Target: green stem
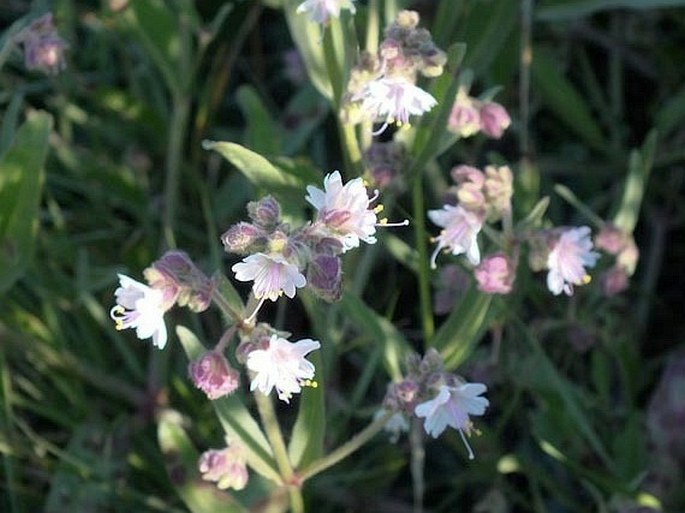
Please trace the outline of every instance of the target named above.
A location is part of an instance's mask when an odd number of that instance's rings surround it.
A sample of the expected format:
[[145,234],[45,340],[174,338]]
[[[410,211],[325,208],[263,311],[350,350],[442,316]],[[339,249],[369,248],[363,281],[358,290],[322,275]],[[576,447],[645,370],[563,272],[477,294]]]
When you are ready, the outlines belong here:
[[166,178],[164,192],[164,202],[165,206],[163,218],[163,235],[165,246],[171,248],[176,247],[175,236],[176,210],[182,160],[183,143],[185,139],[190,109],[189,97],[181,93],[173,95],[172,116],[166,155]]
[[389,412],[377,419],[347,442],[332,452],[311,464],[300,473],[300,480],[303,482],[336,464],[357,450],[377,434],[382,429],[392,416],[393,412]]
[[284,482],[289,484],[288,489],[290,500],[291,511],[294,513],[304,513],[304,503],[300,488],[296,484],[295,475],[275,412],[271,397],[258,392],[254,395],[261,420],[267,437],[271,446],[279,472]]
[[413,223],[415,235],[415,243],[418,254],[418,271],[419,291],[420,311],[424,340],[425,345],[432,337],[435,331],[430,292],[430,275],[429,258],[426,243],[428,236],[426,230],[425,210],[423,192],[423,183],[420,175],[414,178],[412,195],[413,203]]
[[425,482],[424,478],[425,460],[425,452],[423,434],[423,428],[419,419],[415,418],[412,421],[410,431],[411,461],[411,470],[414,501],[414,513],[423,513],[423,500],[425,492]]

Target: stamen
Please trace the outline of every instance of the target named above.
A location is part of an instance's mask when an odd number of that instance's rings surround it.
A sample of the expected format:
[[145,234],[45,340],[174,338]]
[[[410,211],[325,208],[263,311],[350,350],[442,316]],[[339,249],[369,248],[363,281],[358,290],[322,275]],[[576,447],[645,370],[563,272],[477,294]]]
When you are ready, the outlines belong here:
[[372,131],[372,136],[377,136],[381,134],[386,130],[388,126],[388,122],[385,122],[378,130],[374,131]]
[[472,449],[462,429],[458,429],[458,430],[463,442],[465,445],[468,451],[468,456],[469,460],[473,460],[475,457]]
[[[380,192],[378,189],[374,189],[373,194],[374,195],[370,198],[369,199],[369,203],[371,203],[375,201],[379,198],[380,194]],[[378,205],[377,209],[379,207],[383,208],[382,205]]]
[[590,275],[589,274],[585,274],[582,279],[582,282],[585,286],[586,285],[590,283],[592,279]]
[[377,214],[378,214],[384,210],[384,206],[381,204],[380,204],[375,207],[374,206],[373,212]]
[[396,227],[407,226],[410,224],[408,219],[406,219],[400,222],[394,222],[392,223],[388,222],[387,218],[383,218],[375,225],[377,226],[388,227]]
[[431,256],[430,263],[431,270],[432,269],[436,269],[437,267],[436,261],[439,253],[442,248],[442,246],[438,245],[434,250]]

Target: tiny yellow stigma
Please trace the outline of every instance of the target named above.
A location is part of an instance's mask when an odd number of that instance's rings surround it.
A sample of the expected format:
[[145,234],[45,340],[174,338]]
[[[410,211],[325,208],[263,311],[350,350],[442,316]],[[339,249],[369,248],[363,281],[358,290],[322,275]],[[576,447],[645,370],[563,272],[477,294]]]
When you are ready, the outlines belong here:
[[590,275],[589,274],[585,274],[582,280],[583,284],[586,285],[590,283],[592,279]]
[[384,206],[382,204],[378,204],[375,208],[374,206],[373,212],[376,214],[378,214],[384,210]]

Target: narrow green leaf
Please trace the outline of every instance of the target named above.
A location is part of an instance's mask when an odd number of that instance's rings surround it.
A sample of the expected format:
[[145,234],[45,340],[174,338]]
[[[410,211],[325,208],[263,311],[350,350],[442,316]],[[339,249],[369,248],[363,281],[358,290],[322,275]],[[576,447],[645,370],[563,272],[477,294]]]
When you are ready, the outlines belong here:
[[631,9],[650,9],[674,7],[681,7],[685,6],[685,0],[577,0],[575,1],[564,1],[559,3],[538,8],[536,12],[536,19],[543,21],[557,21],[570,20],[576,18],[588,16],[600,11],[624,8]]
[[[263,476],[279,484],[280,479],[270,446],[258,423],[244,405],[238,393],[228,396],[212,401],[213,406],[222,425],[229,438],[240,440],[246,451],[247,462],[254,470]],[[188,357],[189,361],[193,361],[200,357],[206,350],[194,334],[183,326],[178,325],[176,329],[177,335]]]
[[367,334],[372,341],[383,345],[383,357],[386,370],[393,381],[399,381],[402,376],[401,366],[405,356],[411,349],[411,345],[396,327],[387,319],[379,315],[371,309],[360,299],[352,294],[345,292],[340,302],[341,306],[351,320],[360,327],[360,332]]
[[25,272],[33,257],[34,243],[38,228],[38,213],[44,178],[44,164],[48,149],[48,140],[52,125],[52,117],[43,111],[32,112],[18,131],[13,144],[0,160],[0,293],[7,289]]
[[607,146],[604,137],[585,100],[572,84],[560,73],[558,60],[550,49],[543,47],[535,47],[533,55],[533,61],[531,69],[534,88],[540,95],[543,101],[559,118],[565,124],[588,144],[599,151],[606,152]]
[[2,128],[0,134],[0,159],[11,145],[17,127],[22,109],[24,98],[23,92],[18,92],[12,95],[12,98],[2,117]]
[[449,315],[429,342],[427,347],[434,347],[443,355],[446,370],[455,369],[466,360],[481,337],[487,327],[486,319],[493,296],[479,292],[474,282],[458,305]]
[[311,84],[308,83],[302,87],[298,91],[289,102],[281,121],[285,137],[283,145],[285,155],[293,155],[304,145],[313,133],[322,123],[330,111],[328,103],[321,96]]
[[168,475],[177,492],[192,513],[214,513],[219,511],[229,513],[247,513],[247,509],[240,505],[228,492],[219,490],[215,483],[204,481],[199,473],[198,466],[199,455],[182,426],[182,420],[180,414],[172,411],[167,411],[162,414],[158,427],[158,440],[164,457]]
[[[465,42],[469,49],[464,59],[464,66],[472,68],[478,76],[489,68],[506,43],[510,35],[516,26],[519,15],[519,2],[513,2],[509,0],[496,0],[480,6],[473,10],[467,21],[467,31]],[[483,9],[487,9],[487,16],[483,15]]]
[[634,150],[630,153],[628,175],[626,178],[622,200],[618,211],[614,217],[613,221],[616,226],[628,233],[632,233],[637,223],[647,181],[652,168],[656,149],[657,133],[653,129],[648,135],[645,142],[640,150]]
[[281,142],[282,136],[279,129],[279,126],[271,116],[255,89],[251,86],[245,85],[239,88],[236,94],[236,98],[241,110],[247,125],[245,132],[245,145],[251,149],[259,153],[269,155],[276,155],[281,153]]
[[316,388],[312,387],[304,387],[300,396],[298,416],[293,428],[290,442],[288,448],[289,458],[294,468],[303,468],[322,456],[323,452],[326,423],[325,418],[324,383],[324,377],[320,374],[324,368],[319,351],[313,353],[308,357],[317,370],[316,380],[317,384]]
[[661,107],[655,115],[655,127],[661,137],[665,139],[670,135],[673,130],[680,129],[685,121],[685,88],[673,94]]

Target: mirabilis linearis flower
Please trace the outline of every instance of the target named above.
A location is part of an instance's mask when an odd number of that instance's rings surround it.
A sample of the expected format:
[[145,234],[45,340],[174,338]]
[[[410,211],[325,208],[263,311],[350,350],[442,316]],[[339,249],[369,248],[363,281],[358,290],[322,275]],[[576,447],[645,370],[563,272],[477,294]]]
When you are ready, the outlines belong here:
[[266,348],[252,350],[247,356],[246,364],[248,369],[254,373],[251,384],[250,391],[258,390],[265,395],[269,395],[274,387],[280,399],[288,404],[293,394],[301,392],[303,386],[316,386],[315,382],[311,381],[315,373],[315,366],[304,357],[311,352],[320,348],[320,342],[310,339],[304,339],[293,343],[275,334],[269,339]]
[[587,284],[590,280],[585,268],[594,266],[599,257],[599,253],[592,251],[593,246],[590,236],[590,228],[586,226],[567,229],[562,231],[548,255],[546,266],[549,271],[547,277],[547,286],[554,295],[559,295],[562,291],[569,296],[573,294],[573,286]]
[[298,6],[296,13],[307,13],[312,21],[317,23],[326,24],[332,18],[339,18],[341,10],[345,9],[349,10],[353,15],[356,11],[353,0],[306,0]]
[[480,252],[477,241],[478,234],[481,230],[483,222],[482,216],[467,210],[459,205],[446,205],[441,209],[428,211],[428,217],[437,225],[443,228],[439,235],[433,239],[438,243],[431,257],[431,267],[435,269],[437,256],[442,249],[448,251],[455,255],[466,254],[467,258],[474,266],[480,262]]
[[210,400],[214,400],[232,393],[239,387],[239,372],[231,367],[229,363],[223,355],[217,351],[208,351],[202,355],[199,359],[190,363],[188,368],[189,374],[195,386],[204,392]]
[[132,328],[136,330],[137,337],[142,340],[151,337],[154,346],[164,350],[168,337],[163,315],[174,303],[175,299],[165,298],[164,290],[152,288],[125,275],[119,274],[120,287],[116,288],[115,295],[117,303],[110,311],[111,318],[115,321],[117,330]]

